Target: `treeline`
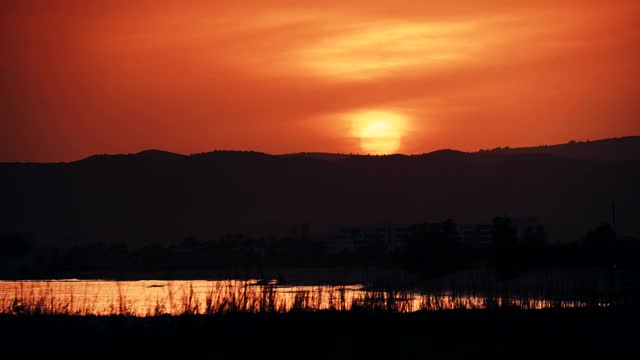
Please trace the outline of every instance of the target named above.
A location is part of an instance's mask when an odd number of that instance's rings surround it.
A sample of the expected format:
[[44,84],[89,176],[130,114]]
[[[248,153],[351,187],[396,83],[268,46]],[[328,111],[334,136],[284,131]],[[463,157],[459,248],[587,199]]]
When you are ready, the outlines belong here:
[[0,275],[4,277],[46,277],[88,273],[167,272],[214,269],[280,267],[357,266],[383,268],[400,268],[428,273],[443,273],[473,267],[489,267],[506,276],[539,267],[554,266],[580,267],[635,268],[639,266],[637,260],[640,253],[640,240],[619,236],[610,224],[603,224],[588,231],[580,242],[567,244],[549,244],[543,227],[535,227],[519,235],[509,218],[497,217],[492,222],[490,242],[483,244],[461,242],[456,224],[450,220],[438,223],[417,224],[411,227],[403,246],[391,252],[383,241],[371,241],[349,251],[336,251],[327,247],[326,243],[302,238],[286,237],[271,239],[240,234],[228,235],[216,240],[203,241],[194,236],[189,236],[176,243],[166,246],[154,244],[132,250],[125,244],[110,244],[100,243],[63,249],[54,248],[38,249],[33,246],[34,240],[23,234],[5,234],[0,237]]

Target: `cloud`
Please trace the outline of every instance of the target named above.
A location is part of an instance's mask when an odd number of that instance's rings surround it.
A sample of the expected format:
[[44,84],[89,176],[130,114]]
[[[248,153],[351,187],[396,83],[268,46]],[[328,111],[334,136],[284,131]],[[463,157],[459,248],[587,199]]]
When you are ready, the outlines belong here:
[[0,89],[3,104],[0,108],[0,160],[73,160],[93,153],[138,151],[149,147],[188,153],[218,148],[253,149],[270,152],[322,151],[361,152],[343,115],[382,109],[406,116],[408,125],[400,147],[401,152],[424,152],[446,147],[468,150],[506,145],[514,146],[640,133],[638,114],[640,35],[636,29],[640,6],[635,0],[618,1],[615,6],[598,1],[443,2],[439,1],[356,1],[350,2],[252,1],[240,3],[228,1],[110,1],[90,2],[70,0],[53,1],[6,1],[0,9],[1,42]]

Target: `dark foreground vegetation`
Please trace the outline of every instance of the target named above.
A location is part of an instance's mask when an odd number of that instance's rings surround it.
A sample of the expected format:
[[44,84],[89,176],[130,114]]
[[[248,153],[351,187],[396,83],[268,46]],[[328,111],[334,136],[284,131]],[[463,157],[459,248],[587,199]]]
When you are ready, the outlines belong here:
[[120,316],[101,317],[89,316],[30,316],[0,315],[0,329],[5,350],[16,349],[23,359],[40,355],[74,357],[161,358],[247,358],[257,356],[268,358],[293,357],[300,358],[389,357],[418,356],[422,358],[531,358],[544,359],[567,358],[617,358],[622,354],[635,354],[636,329],[640,313],[636,309],[612,307],[588,309],[553,309],[533,311],[511,309],[422,312],[405,314],[365,311],[338,312],[334,311],[247,314],[239,313],[211,316],[163,316],[143,318]]

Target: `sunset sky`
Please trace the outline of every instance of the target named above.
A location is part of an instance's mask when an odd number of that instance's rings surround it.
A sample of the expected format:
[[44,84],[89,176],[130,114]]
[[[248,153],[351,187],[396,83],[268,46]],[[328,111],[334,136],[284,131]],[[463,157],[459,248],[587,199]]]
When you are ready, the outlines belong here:
[[527,0],[521,1],[404,1],[341,1],[260,0],[228,1],[2,0],[0,7],[0,161],[72,161],[97,153],[130,153],[152,148],[187,154],[222,149],[253,150],[274,153],[311,151],[357,153],[422,153],[444,148],[472,151],[499,146],[524,146],[640,134],[640,0],[588,1]]

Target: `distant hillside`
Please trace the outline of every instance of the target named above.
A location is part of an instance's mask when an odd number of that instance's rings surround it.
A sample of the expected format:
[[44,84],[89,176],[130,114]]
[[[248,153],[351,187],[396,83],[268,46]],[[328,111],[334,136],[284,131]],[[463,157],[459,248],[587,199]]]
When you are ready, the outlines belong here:
[[600,160],[640,160],[640,136],[634,136],[632,137],[627,137],[607,139],[592,141],[586,141],[580,142],[572,141],[566,144],[519,148],[500,148],[482,151],[478,153],[493,155],[500,154],[504,155],[543,154],[581,159]]
[[310,158],[326,160],[340,160],[354,156],[350,154],[326,153],[316,152],[305,152],[301,153],[285,154],[279,156],[283,157],[295,157]]
[[319,154],[271,155],[255,152],[218,151],[187,156],[158,151],[149,151],[127,155],[101,155],[70,163],[32,164],[0,164],[0,232],[31,232],[38,243],[63,245],[96,242],[126,242],[134,246],[152,242],[169,243],[191,235],[207,240],[232,231],[275,236],[286,233],[295,225],[310,224],[313,236],[322,237],[341,225],[376,223],[408,223],[451,218],[459,222],[489,222],[495,215],[538,216],[547,226],[554,241],[574,240],[601,222],[610,220],[610,201],[616,200],[618,230],[628,234],[640,236],[640,159],[640,138],[634,137],[523,149],[502,149],[476,153],[468,153],[446,150],[420,155],[367,156]]
[[[417,157],[446,160],[454,160],[467,159],[476,155],[531,155],[568,157],[578,159],[601,160],[640,160],[640,136],[632,136],[628,137],[616,138],[588,141],[572,141],[566,144],[546,145],[518,148],[500,147],[488,150],[481,150],[477,152],[466,152],[450,149],[444,149],[412,156]],[[334,153],[312,152],[306,152],[275,155],[252,151],[241,151],[219,150],[210,152],[185,155],[158,150],[147,150],[134,154],[114,154],[94,155],[79,161],[92,161],[110,159],[118,159],[175,160],[187,157],[200,159],[205,158],[224,158],[228,160],[232,158],[239,159],[272,157],[293,158],[303,158],[335,161],[359,157],[367,157],[368,155]],[[380,156],[371,156],[378,158],[382,157],[386,158],[404,156],[400,154]]]
[[165,160],[174,160],[181,159],[185,157],[184,155],[163,151],[156,150],[147,150],[134,154],[119,154],[113,155],[109,154],[95,155],[89,157],[78,161],[79,162],[96,162],[127,159],[130,160],[134,159],[137,160],[148,160],[152,161]]

